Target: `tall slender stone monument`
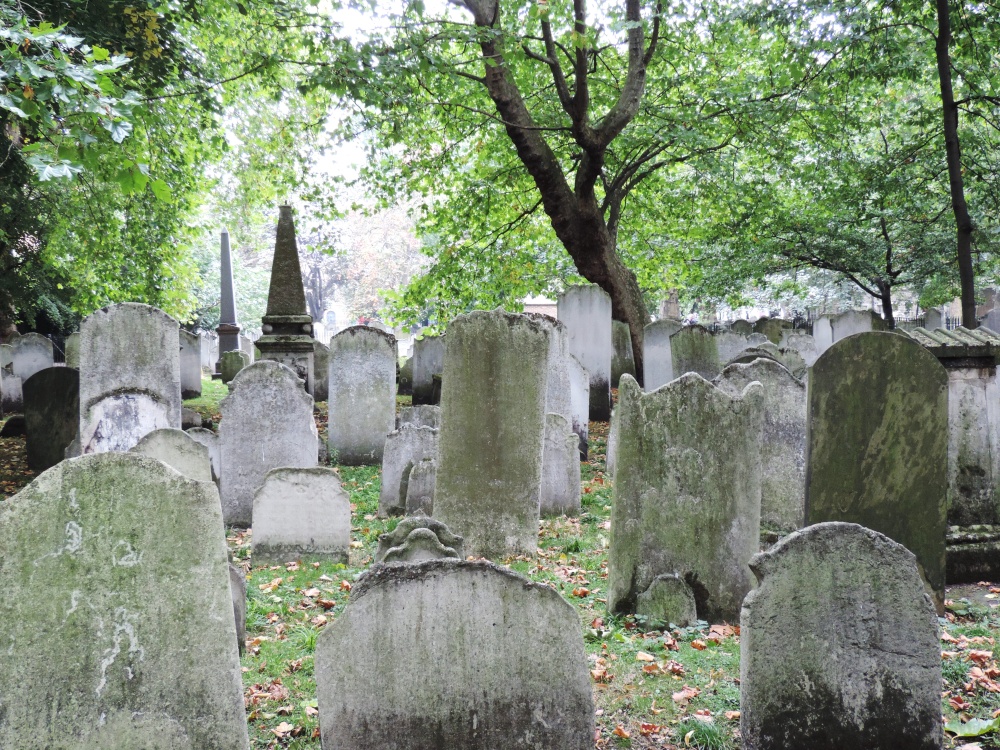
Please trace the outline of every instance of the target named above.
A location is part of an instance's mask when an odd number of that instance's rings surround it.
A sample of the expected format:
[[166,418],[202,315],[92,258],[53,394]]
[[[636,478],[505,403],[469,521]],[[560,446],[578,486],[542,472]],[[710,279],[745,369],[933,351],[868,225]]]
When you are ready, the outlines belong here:
[[220,273],[221,290],[220,305],[220,321],[216,331],[218,335],[218,359],[216,363],[216,372],[221,372],[221,362],[222,354],[229,351],[239,350],[239,334],[241,329],[237,321],[236,313],[235,296],[229,236],[228,231],[223,230],[221,234],[221,250]]
[[314,340],[312,334],[312,319],[307,310],[291,207],[281,205],[279,216],[266,312],[262,320],[262,337],[255,342],[263,359],[275,360],[289,367],[305,382],[307,392],[313,394],[314,372]]

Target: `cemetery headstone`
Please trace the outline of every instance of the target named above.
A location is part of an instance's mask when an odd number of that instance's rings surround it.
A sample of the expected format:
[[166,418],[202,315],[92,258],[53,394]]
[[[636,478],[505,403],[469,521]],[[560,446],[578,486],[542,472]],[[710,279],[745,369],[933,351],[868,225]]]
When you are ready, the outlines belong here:
[[936,358],[912,338],[894,333],[874,332],[855,335],[834,344],[813,365],[809,379],[806,496],[806,524],[839,521],[858,523],[888,536],[913,551],[939,608],[943,612],[948,456],[948,377]]
[[734,359],[750,347],[766,342],[766,338],[759,334],[753,334],[748,337],[730,331],[722,330],[713,333],[712,337],[715,343],[715,347],[719,362],[723,366]]
[[247,605],[247,589],[246,578],[242,570],[230,562],[229,566],[230,586],[232,595],[234,616],[239,654],[242,656],[245,650]]
[[317,639],[315,666],[323,748],[327,750],[429,750],[446,747],[467,750],[521,750],[528,747],[549,750],[581,750],[594,744],[594,713],[590,680],[577,611],[548,586],[534,583],[506,569],[484,562],[443,559],[402,566],[378,565],[353,586],[349,606]]
[[405,424],[409,424],[418,427],[429,427],[435,429],[440,429],[440,407],[433,405],[419,405],[421,406],[403,407],[400,411],[397,420],[397,428]]
[[696,374],[690,372],[651,393],[643,393],[632,378],[623,378],[616,415],[619,423],[609,554],[608,606],[612,612],[635,612],[638,598],[660,574],[679,574],[691,588],[701,620],[735,622],[743,598],[752,586],[748,561],[758,551],[761,495],[761,440],[763,421],[763,387],[758,383],[751,384],[735,399]]
[[833,344],[847,337],[858,333],[876,331],[882,331],[887,329],[885,322],[881,317],[870,311],[862,311],[850,310],[837,315],[831,320]]
[[392,334],[367,326],[352,326],[331,337],[328,374],[328,444],[331,455],[336,455],[337,463],[349,465],[381,464],[386,436],[393,431],[395,424],[396,376],[396,344]]
[[13,349],[10,345],[4,344],[0,346],[0,412],[7,415],[21,413],[23,409],[22,380],[13,374]]
[[407,516],[399,522],[393,531],[380,535],[374,563],[401,564],[423,562],[427,560],[447,558],[464,559],[463,539],[451,533],[444,524],[424,515]]
[[800,355],[806,367],[811,367],[820,354],[815,341],[812,335],[801,333],[793,333],[789,334],[786,330],[787,335],[783,336],[779,351],[783,353],[794,352]]
[[643,361],[645,390],[652,391],[674,379],[670,341],[670,337],[682,328],[683,324],[679,320],[661,319],[648,324],[644,330],[644,356]]
[[232,350],[222,354],[220,365],[222,383],[229,384],[239,373],[242,370],[250,364],[250,359],[247,354],[239,350]]
[[672,368],[675,379],[687,373],[696,373],[709,381],[721,372],[722,365],[714,336],[705,328],[699,325],[685,326],[671,337]]
[[945,322],[944,317],[940,309],[933,308],[926,310],[924,318],[924,325],[923,327],[929,330],[934,330],[945,326]]
[[318,403],[328,401],[329,389],[329,372],[330,348],[319,341],[314,341],[314,369],[315,379],[313,391],[314,401]]
[[854,524],[822,522],[791,534],[750,563],[760,583],[744,600],[741,617],[740,733],[745,750],[888,750],[939,750],[942,744],[941,707],[941,659],[935,610],[924,589],[913,554],[886,536]]
[[433,514],[465,539],[469,554],[488,557],[536,553],[542,471],[549,332],[538,322],[526,316],[495,312],[476,311],[456,318],[448,325],[441,408],[442,416]]
[[179,332],[180,348],[180,367],[181,389],[182,398],[187,399],[200,397],[202,392],[201,375],[201,341],[198,335],[180,328]]
[[833,343],[833,330],[830,315],[823,315],[813,322],[813,336],[816,349],[817,357],[827,350]]
[[12,364],[12,374],[21,379],[22,383],[34,374],[42,370],[53,366],[54,362],[53,345],[49,339],[37,333],[29,332],[14,339],[11,344]]
[[187,430],[198,427],[202,427],[204,422],[201,413],[188,407],[182,407],[182,429]]
[[427,515],[433,515],[433,503],[436,484],[437,461],[433,458],[425,458],[415,463],[405,477],[406,515],[413,515],[422,514]]
[[698,620],[696,602],[691,588],[681,576],[674,574],[662,574],[655,577],[650,585],[636,600],[636,614],[651,620],[679,627],[687,627],[694,624]]
[[445,340],[443,336],[424,336],[414,342],[414,353],[412,359],[412,405],[433,404],[433,376],[443,372],[445,345]]
[[23,405],[25,422],[27,463],[30,468],[36,472],[44,471],[63,460],[66,448],[76,439],[79,429],[79,399],[80,377],[78,370],[67,367],[50,367],[36,373],[23,382]]
[[627,372],[634,377],[636,376],[635,365],[629,328],[626,323],[619,321],[612,321],[612,334],[613,346],[611,368],[611,384],[613,388],[617,388],[621,375]]
[[576,516],[580,514],[581,472],[577,436],[572,432],[570,422],[561,414],[550,413],[545,415],[545,437],[543,459],[543,473],[541,490],[540,513],[543,517],[567,515]]
[[730,330],[742,336],[746,337],[755,332],[753,324],[749,320],[743,319],[736,319],[730,325]]
[[590,379],[587,371],[576,358],[570,355],[567,362],[570,390],[570,401],[573,431],[578,437],[581,460],[586,460],[589,452],[589,387]]
[[185,476],[196,481],[212,481],[211,463],[208,449],[184,431],[170,428],[155,430],[143,437],[131,451],[159,460]]
[[223,471],[220,484],[224,519],[227,525],[246,527],[251,525],[254,494],[270,470],[277,468],[313,468],[318,463],[318,438],[313,413],[313,399],[304,389],[301,380],[287,367],[272,360],[263,360],[242,370],[231,384],[231,392],[220,404],[221,418],[219,430]]
[[191,429],[186,431],[189,436],[208,450],[213,481],[218,484],[220,480],[222,472],[221,465],[221,446],[218,434],[206,428],[200,427]]
[[610,417],[611,358],[613,349],[612,334],[612,306],[610,296],[596,284],[570,286],[558,299],[558,318],[566,327],[568,338],[568,350],[586,369],[590,378],[590,410],[589,419],[595,421],[608,421]]
[[79,332],[72,332],[66,339],[64,345],[64,354],[66,366],[72,368],[79,369],[79,345],[80,336]]
[[412,395],[413,391],[413,357],[409,356],[402,364],[399,369],[397,392],[400,395]]
[[762,317],[754,323],[753,328],[755,333],[763,334],[772,344],[777,345],[780,343],[783,331],[791,328],[791,321],[775,318]]
[[341,485],[340,475],[331,468],[316,467],[312,468],[280,468],[269,471],[253,499],[253,530],[251,558],[255,564],[281,564],[301,559],[325,559],[346,564],[349,558],[351,522],[350,498]]
[[438,454],[439,431],[429,427],[405,424],[385,438],[378,515],[405,515],[409,475],[412,469],[423,459],[435,459]]

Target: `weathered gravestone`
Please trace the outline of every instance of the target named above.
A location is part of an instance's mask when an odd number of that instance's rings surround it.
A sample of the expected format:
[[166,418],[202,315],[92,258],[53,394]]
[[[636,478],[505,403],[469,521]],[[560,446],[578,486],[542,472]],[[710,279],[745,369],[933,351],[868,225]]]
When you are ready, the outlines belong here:
[[201,373],[201,341],[199,336],[183,329],[179,329],[180,351],[180,373],[182,398],[187,399],[200,397],[202,392]]
[[424,458],[413,465],[409,472],[405,477],[406,515],[413,515],[422,514],[427,515],[433,515],[433,503],[436,484],[437,462],[436,458]]
[[824,522],[793,533],[750,562],[760,585],[745,598],[741,618],[740,730],[744,750],[937,750],[942,746],[940,645],[934,607],[926,594],[912,553],[886,536],[854,524]]
[[79,369],[80,345],[80,336],[79,332],[72,332],[66,339],[64,345],[64,354],[66,366],[72,368]]
[[186,432],[171,428],[157,429],[143,437],[131,451],[159,460],[171,467],[187,478],[199,481],[212,482],[211,463],[208,448],[197,441]]
[[610,296],[596,284],[570,286],[558,299],[558,318],[566,327],[568,338],[568,350],[587,370],[590,380],[590,404],[589,419],[595,421],[608,421],[610,417],[611,362],[613,349],[612,334],[612,306]]
[[122,303],[103,308],[86,317],[81,324],[80,357],[80,446],[82,454],[129,450],[145,435],[158,428],[181,428],[180,348],[178,323],[161,310],[144,304]]
[[331,455],[336,455],[337,463],[349,465],[381,464],[386,436],[393,431],[395,424],[396,375],[396,343],[392,334],[367,326],[352,326],[331,337],[328,374],[328,444]]
[[247,603],[247,589],[246,578],[242,570],[230,562],[229,567],[230,586],[232,595],[234,617],[236,629],[237,642],[239,653],[242,657],[245,650]]
[[545,415],[545,435],[543,457],[543,471],[540,501],[540,514],[545,517],[566,515],[571,516],[580,515],[581,471],[577,436],[572,432],[570,422],[561,414],[550,413]]
[[253,530],[251,558],[255,564],[285,563],[301,559],[325,559],[346,564],[349,558],[351,522],[350,498],[341,485],[340,476],[332,468],[316,467],[312,468],[280,468],[269,471],[253,499]]
[[907,336],[886,332],[856,334],[833,345],[813,365],[809,379],[806,496],[806,524],[840,520],[860,524],[883,533],[905,546],[915,554],[923,576],[934,593],[937,608],[943,612],[948,464],[948,379],[945,370],[925,348]]
[[783,331],[791,328],[791,321],[776,318],[762,317],[752,325],[755,333],[760,333],[766,336],[769,341],[774,345],[778,345],[781,340]]
[[52,367],[54,363],[53,345],[49,339],[37,333],[30,332],[16,338],[11,342],[12,368],[13,375],[21,379],[22,383],[40,370]]
[[213,480],[218,484],[221,478],[222,471],[221,466],[221,446],[218,434],[208,429],[201,427],[190,429],[186,431],[189,436],[208,450]]
[[379,536],[378,545],[375,555],[375,563],[402,564],[423,562],[428,560],[447,558],[464,559],[463,539],[451,533],[444,524],[429,517],[420,514],[402,519],[392,531]]
[[749,320],[743,319],[738,319],[730,322],[730,330],[737,334],[746,337],[754,333],[754,325]]
[[439,433],[437,429],[411,424],[404,424],[397,430],[390,433],[385,439],[378,515],[405,515],[409,476],[413,468],[423,459],[435,459],[438,454]]
[[202,427],[204,423],[204,420],[200,412],[194,409],[187,407],[182,407],[182,429],[187,430],[198,427]]
[[405,407],[401,409],[397,418],[397,429],[402,426],[408,424],[418,427],[429,427],[435,429],[440,429],[440,407],[432,405],[419,405],[421,406]]
[[835,316],[831,319],[832,333],[832,341],[835,343],[857,333],[888,330],[885,321],[872,311],[863,311],[849,310]]
[[0,413],[9,415],[22,412],[23,408],[22,385],[21,379],[13,374],[13,349],[9,344],[0,345]]
[[251,525],[254,494],[270,470],[277,468],[313,468],[318,463],[318,439],[313,414],[313,398],[305,392],[302,381],[287,367],[272,360],[263,360],[242,370],[231,385],[231,393],[219,404],[222,417],[219,429],[222,468],[221,487],[223,515],[227,524],[244,527]]
[[433,515],[466,540],[468,554],[486,557],[536,553],[542,469],[549,332],[531,317],[504,313],[477,311],[455,318],[448,326],[441,408],[442,417]]
[[222,353],[220,361],[221,382],[225,384],[232,382],[239,373],[250,364],[250,357],[245,353],[239,350],[233,350]]
[[833,343],[833,330],[830,315],[823,315],[813,322],[812,334],[815,344],[817,357],[826,351]]
[[398,395],[412,395],[413,391],[413,357],[411,356],[405,359],[399,368],[397,390]]
[[650,585],[636,600],[636,614],[651,620],[678,627],[688,627],[697,621],[697,605],[691,588],[681,576],[674,574],[662,574],[655,577]]
[[327,402],[329,393],[329,372],[330,348],[319,341],[314,341],[314,371],[315,379],[313,389],[314,402]]
[[594,727],[592,694],[578,613],[557,592],[490,563],[443,559],[408,565],[374,567],[354,586],[348,607],[317,639],[315,666],[323,748],[327,750],[437,750],[444,747],[468,750],[585,750],[593,747]]
[[587,460],[589,449],[589,385],[590,381],[588,372],[579,362],[576,358],[570,355],[567,361],[567,368],[569,376],[572,431],[578,436],[581,460]]
[[5,503],[0,515],[0,580],[4,580],[4,596],[0,598],[0,647],[4,666],[0,689],[0,747],[22,750],[151,748],[194,750],[245,750],[249,748],[223,527],[217,490],[212,484],[189,480],[158,461],[133,454],[103,453],[60,463]]
[[702,377],[709,380],[718,375],[722,368],[715,338],[707,329],[699,325],[685,326],[671,337],[672,369],[675,379],[687,373],[696,373]]
[[761,439],[763,419],[763,387],[752,383],[735,399],[694,373],[688,373],[654,392],[644,394],[632,378],[623,378],[616,415],[619,427],[609,554],[608,608],[613,612],[636,612],[637,598],[662,574],[677,574],[685,580],[695,597],[699,619],[735,622],[743,597],[752,586],[748,562],[758,549],[761,493]]
[[761,523],[772,530],[791,531],[804,525],[806,414],[806,387],[779,363],[769,359],[760,358],[746,364],[734,364],[727,367],[712,383],[732,397],[738,398],[750,383],[759,382],[763,387],[763,408],[764,414],[762,440],[760,445],[762,469],[761,488]]
[[759,334],[752,334],[750,338],[730,331],[721,330],[711,334],[715,344],[716,352],[720,365],[724,366],[737,357],[747,349],[765,342],[767,338]]
[[429,404],[435,403],[434,399],[433,376],[441,374],[443,369],[445,350],[445,340],[443,336],[424,336],[414,342],[414,351],[412,359],[412,405]]
[[611,387],[617,388],[622,374],[627,373],[635,377],[636,373],[630,332],[627,324],[620,321],[612,321],[612,340]]
[[794,329],[789,330],[785,329],[779,349],[783,352],[793,351],[800,355],[807,367],[811,367],[820,354],[813,336]]
[[26,432],[27,464],[36,472],[44,471],[63,460],[66,448],[77,438],[79,425],[79,398],[80,376],[76,369],[65,367],[50,367],[36,373],[23,382],[23,403]]
[[671,349],[670,344],[670,337],[682,328],[683,324],[679,320],[663,319],[649,324],[644,328],[644,353],[643,362],[645,391],[653,391],[674,379]]

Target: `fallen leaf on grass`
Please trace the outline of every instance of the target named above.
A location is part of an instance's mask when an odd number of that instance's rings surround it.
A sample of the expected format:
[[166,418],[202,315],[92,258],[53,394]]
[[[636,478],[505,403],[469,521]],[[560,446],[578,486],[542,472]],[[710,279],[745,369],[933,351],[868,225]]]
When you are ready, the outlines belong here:
[[691,647],[697,650],[704,650],[708,647],[705,642],[699,639],[691,641]]
[[700,694],[700,689],[685,685],[681,691],[672,694],[672,700],[682,706],[687,704],[692,699]]
[[636,655],[636,660],[643,662],[656,662],[656,657],[646,652],[640,651]]
[[646,736],[660,732],[665,728],[665,726],[644,722],[640,722],[640,735]]
[[945,724],[945,730],[957,737],[976,737],[996,731],[1000,728],[1000,719],[987,720],[974,718],[964,723],[958,720],[954,720]]
[[724,717],[728,720],[739,720],[741,715],[739,711],[724,711]]
[[616,736],[626,739],[630,737],[630,732],[626,731],[623,726],[619,724],[615,728],[612,733]]

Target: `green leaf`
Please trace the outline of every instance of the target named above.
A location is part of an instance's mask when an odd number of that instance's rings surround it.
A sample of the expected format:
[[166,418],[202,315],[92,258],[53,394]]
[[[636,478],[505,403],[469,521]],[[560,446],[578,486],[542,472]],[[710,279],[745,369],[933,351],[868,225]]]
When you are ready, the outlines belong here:
[[157,199],[166,203],[172,203],[172,192],[168,184],[163,179],[155,179],[149,186]]
[[945,730],[950,733],[958,737],[978,737],[995,731],[1000,730],[1000,718],[989,720],[974,718],[964,723],[959,720],[954,720],[945,724]]
[[109,123],[106,127],[110,133],[113,141],[120,144],[126,137],[131,134],[133,127],[130,122],[120,120]]
[[92,56],[94,60],[100,61],[107,60],[110,56],[109,50],[95,45],[92,49]]

